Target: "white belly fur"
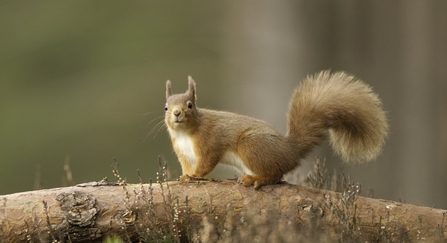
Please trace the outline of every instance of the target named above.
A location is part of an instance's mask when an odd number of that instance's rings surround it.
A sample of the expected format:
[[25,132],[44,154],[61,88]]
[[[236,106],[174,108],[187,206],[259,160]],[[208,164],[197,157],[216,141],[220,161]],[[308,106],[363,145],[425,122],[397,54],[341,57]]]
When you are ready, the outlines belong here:
[[219,164],[227,165],[232,167],[238,170],[240,173],[255,176],[256,174],[246,167],[242,160],[236,153],[232,152],[226,152],[219,162]]
[[196,156],[194,152],[194,145],[190,137],[184,133],[179,132],[181,133],[176,133],[175,140],[176,146],[178,150],[177,152],[178,152],[182,153],[184,157],[186,157],[189,163],[193,166],[195,166],[196,162]]

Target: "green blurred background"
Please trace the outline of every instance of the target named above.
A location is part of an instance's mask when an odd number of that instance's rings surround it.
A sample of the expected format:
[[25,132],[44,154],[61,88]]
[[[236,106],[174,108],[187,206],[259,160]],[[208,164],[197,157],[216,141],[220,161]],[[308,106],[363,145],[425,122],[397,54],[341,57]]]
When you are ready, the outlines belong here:
[[[168,159],[173,178],[181,172],[164,127],[157,133],[157,124],[164,116],[165,80],[171,79],[175,93],[186,90],[187,74],[197,81],[199,106],[238,112],[268,121],[284,133],[288,99],[293,88],[307,75],[323,69],[345,70],[367,81],[380,94],[390,118],[391,132],[382,156],[372,163],[359,165],[342,164],[325,145],[318,149],[298,171],[302,180],[311,168],[315,156],[326,156],[332,169],[343,167],[366,191],[371,187],[376,197],[447,208],[447,100],[446,96],[447,86],[447,3],[443,1],[161,1],[2,1],[0,7],[0,194],[33,190],[37,175],[44,189],[67,185],[63,167],[68,161],[76,183],[99,180],[106,176],[115,181],[110,168],[114,157],[120,164],[120,174],[130,182],[139,182],[135,170],[140,169],[144,181],[155,177],[158,154]],[[234,177],[232,170],[218,168],[211,177]]]

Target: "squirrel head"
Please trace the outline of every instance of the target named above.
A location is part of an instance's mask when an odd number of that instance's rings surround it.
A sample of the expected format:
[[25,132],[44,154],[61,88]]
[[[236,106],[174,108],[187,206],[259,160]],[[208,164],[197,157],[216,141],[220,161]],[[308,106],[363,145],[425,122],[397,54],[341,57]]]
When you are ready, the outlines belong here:
[[168,80],[166,83],[166,94],[165,117],[165,122],[169,129],[176,130],[183,130],[185,131],[193,129],[197,124],[198,119],[197,119],[196,96],[196,85],[193,79],[188,75],[188,89],[185,93],[181,94],[172,94],[171,86],[171,82]]

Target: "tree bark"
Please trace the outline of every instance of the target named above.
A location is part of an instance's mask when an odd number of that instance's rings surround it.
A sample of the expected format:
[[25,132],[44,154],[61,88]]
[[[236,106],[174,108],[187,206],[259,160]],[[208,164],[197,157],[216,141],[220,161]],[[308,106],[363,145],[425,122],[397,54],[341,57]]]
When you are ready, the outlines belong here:
[[202,181],[120,185],[111,183],[86,183],[77,186],[26,192],[0,196],[0,242],[44,242],[55,240],[62,242],[100,242],[108,235],[117,235],[125,241],[162,241],[168,238],[174,241],[213,242],[249,241],[268,242],[324,241],[356,241],[361,240],[371,242],[413,242],[419,240],[446,242],[445,222],[446,210],[417,206],[384,200],[357,196],[357,192],[351,191],[340,193],[287,184],[265,186],[258,190],[248,189],[231,180],[218,182]]

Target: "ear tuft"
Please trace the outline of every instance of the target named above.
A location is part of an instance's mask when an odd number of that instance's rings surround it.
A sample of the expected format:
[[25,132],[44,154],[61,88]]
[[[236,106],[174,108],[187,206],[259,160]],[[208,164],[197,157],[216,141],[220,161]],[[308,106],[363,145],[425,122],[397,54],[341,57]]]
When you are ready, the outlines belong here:
[[168,80],[167,79],[166,86],[166,99],[168,99],[172,94],[171,86],[171,82]]
[[194,98],[194,101],[198,100],[197,99],[196,94],[196,84],[194,80],[193,80],[191,76],[188,76],[188,91],[187,91],[190,95],[190,96]]

